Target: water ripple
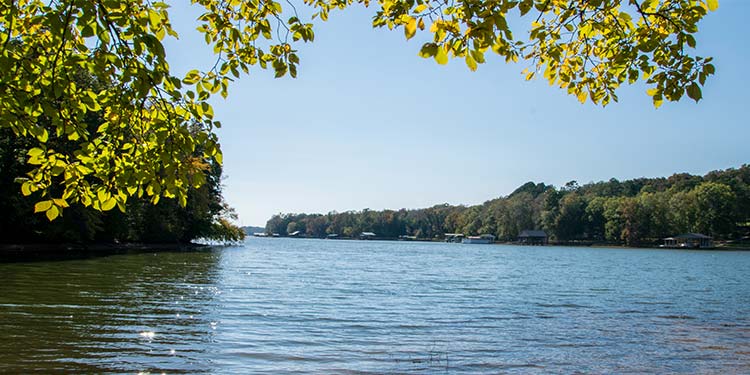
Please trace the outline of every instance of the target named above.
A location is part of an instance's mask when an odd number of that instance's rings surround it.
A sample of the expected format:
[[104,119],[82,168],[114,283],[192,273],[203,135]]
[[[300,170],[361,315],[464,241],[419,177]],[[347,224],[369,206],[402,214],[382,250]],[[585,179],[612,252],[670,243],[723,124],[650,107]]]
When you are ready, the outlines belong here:
[[0,372],[148,373],[367,374],[582,373],[750,373],[750,296],[745,280],[750,271],[750,253],[495,246],[463,246],[459,244],[267,239],[250,239],[243,247],[191,252],[128,254],[95,259],[54,262],[0,264]]

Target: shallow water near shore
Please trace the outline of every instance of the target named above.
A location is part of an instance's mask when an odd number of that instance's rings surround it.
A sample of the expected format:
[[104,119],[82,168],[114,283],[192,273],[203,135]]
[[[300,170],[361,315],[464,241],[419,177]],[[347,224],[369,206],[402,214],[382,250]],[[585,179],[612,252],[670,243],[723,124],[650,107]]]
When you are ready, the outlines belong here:
[[750,373],[750,252],[731,252],[470,245],[435,243],[250,238],[242,246],[191,251],[124,254],[78,260],[0,264],[0,372],[217,373],[423,373],[673,373]]

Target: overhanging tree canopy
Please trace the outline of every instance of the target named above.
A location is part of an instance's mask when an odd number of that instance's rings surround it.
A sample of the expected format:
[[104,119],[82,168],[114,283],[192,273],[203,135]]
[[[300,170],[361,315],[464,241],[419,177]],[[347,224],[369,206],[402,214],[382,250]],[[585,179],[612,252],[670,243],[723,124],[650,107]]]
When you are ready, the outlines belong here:
[[[9,0],[0,5],[0,126],[11,128],[18,137],[33,137],[37,145],[27,153],[32,172],[19,180],[23,195],[39,194],[37,209],[53,219],[72,202],[102,210],[123,209],[129,196],[148,196],[156,203],[161,197],[176,198],[184,205],[188,187],[204,184],[205,159],[212,158],[221,163],[221,153],[214,129],[220,126],[207,99],[216,94],[226,96],[230,82],[255,66],[272,70],[277,77],[296,74],[300,60],[293,45],[314,40],[313,24],[301,21],[293,4],[264,0],[192,0],[192,5],[203,8],[197,27],[217,56],[216,64],[208,70],[193,70],[178,78],[171,73],[162,40],[177,36],[170,23],[167,3],[142,0]],[[614,92],[621,84],[645,81],[657,107],[665,100],[679,101],[685,94],[698,102],[702,86],[715,69],[710,59],[693,55],[698,22],[719,4],[715,0],[381,0],[371,5],[369,0],[305,0],[305,4],[316,9],[312,18],[326,20],[331,11],[359,4],[376,8],[373,27],[402,28],[408,40],[421,29],[432,34],[432,41],[423,45],[418,54],[444,64],[452,57],[463,59],[471,71],[484,62],[489,50],[509,61],[528,61],[527,80],[540,72],[553,85],[558,85],[580,100],[605,105],[618,98]],[[515,37],[508,20],[519,17],[531,21],[528,38]],[[105,120],[95,132],[86,128],[84,117],[95,112]],[[69,141],[70,147],[50,147],[50,138]],[[94,78],[95,84],[80,85],[80,72]],[[203,159],[193,156],[198,145],[203,151]]]

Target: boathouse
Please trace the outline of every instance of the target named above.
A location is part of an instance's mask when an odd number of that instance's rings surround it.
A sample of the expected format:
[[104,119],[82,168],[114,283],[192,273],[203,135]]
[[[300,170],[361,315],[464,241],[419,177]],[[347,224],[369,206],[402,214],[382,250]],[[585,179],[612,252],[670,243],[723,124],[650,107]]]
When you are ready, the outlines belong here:
[[444,235],[445,239],[445,242],[457,243],[461,243],[464,237],[464,234],[460,233],[445,233]]
[[363,240],[367,240],[374,239],[376,236],[376,234],[372,232],[362,232],[359,237]]
[[661,247],[678,248],[712,248],[713,247],[712,237],[699,233],[686,233],[671,237],[664,238],[664,243]]
[[518,243],[525,245],[546,245],[548,242],[548,237],[546,233],[542,230],[523,230],[518,237]]

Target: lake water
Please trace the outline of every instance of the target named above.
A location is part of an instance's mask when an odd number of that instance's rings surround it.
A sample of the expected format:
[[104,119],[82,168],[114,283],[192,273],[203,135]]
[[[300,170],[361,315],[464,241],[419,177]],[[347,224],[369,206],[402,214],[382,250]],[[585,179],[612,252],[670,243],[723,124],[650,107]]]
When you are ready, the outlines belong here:
[[750,373],[750,252],[729,252],[505,246],[402,242],[265,239],[250,238],[243,246],[196,251],[125,254],[82,260],[0,264],[0,372],[202,373],[331,373],[335,374],[436,373]]

